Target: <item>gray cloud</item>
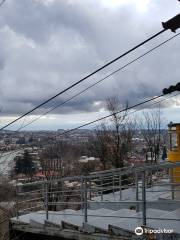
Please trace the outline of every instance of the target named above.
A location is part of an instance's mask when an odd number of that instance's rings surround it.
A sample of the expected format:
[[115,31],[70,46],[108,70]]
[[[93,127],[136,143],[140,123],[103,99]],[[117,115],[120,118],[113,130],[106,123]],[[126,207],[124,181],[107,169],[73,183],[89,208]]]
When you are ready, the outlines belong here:
[[[54,94],[55,94],[108,61],[141,41],[157,31],[161,30],[161,22],[168,19],[178,13],[180,5],[177,1],[160,0],[156,1],[150,1],[147,11],[143,12],[139,12],[135,7],[135,1],[131,0],[129,5],[119,5],[116,9],[108,8],[101,3],[104,1],[85,1],[55,0],[48,4],[44,1],[36,0],[7,0],[0,10],[0,94],[0,106],[4,108],[1,114],[8,115],[15,115],[24,113]],[[159,94],[163,88],[178,81],[180,76],[179,61],[179,38],[173,40],[165,46],[119,73],[106,80],[98,86],[88,91],[78,98],[62,108],[55,111],[55,113],[62,113],[93,112],[105,106],[105,99],[110,96],[118,94],[123,104],[128,100],[131,104],[155,95]],[[80,86],[50,103],[42,109],[35,112],[38,114],[61,102],[117,68],[167,38],[173,35],[173,33],[167,32],[158,38],[122,60],[110,67]],[[96,105],[96,101],[101,103]]]

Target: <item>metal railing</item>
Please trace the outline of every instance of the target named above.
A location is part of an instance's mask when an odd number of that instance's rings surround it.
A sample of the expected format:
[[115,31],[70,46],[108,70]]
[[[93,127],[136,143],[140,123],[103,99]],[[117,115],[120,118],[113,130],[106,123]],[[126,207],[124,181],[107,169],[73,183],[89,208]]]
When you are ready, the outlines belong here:
[[[142,219],[142,225],[147,225],[147,219],[161,219],[147,216],[147,208],[155,208],[159,205],[165,209],[174,210],[179,207],[180,209],[180,198],[176,199],[176,195],[180,194],[180,182],[173,182],[172,169],[180,167],[180,162],[174,163],[168,163],[145,166],[136,168],[134,167],[94,173],[86,176],[65,177],[61,179],[57,179],[38,181],[17,185],[17,199],[16,203],[17,213],[17,219],[21,214],[25,214],[34,211],[45,210],[46,220],[50,219],[48,215],[53,213],[49,211],[54,211],[53,214],[61,214],[59,211],[70,208],[76,210],[81,210],[81,214],[79,211],[79,216],[83,216],[84,222],[88,222],[88,217],[92,216],[87,210],[106,207],[115,210],[122,208],[132,209],[142,213],[141,217],[133,217]],[[97,215],[97,217],[112,217],[107,215]],[[161,198],[164,194],[168,198]],[[44,214],[44,212],[37,212],[40,214]],[[123,216],[123,218],[128,218],[128,216]],[[151,197],[152,194],[156,194]],[[112,216],[115,218],[118,216]],[[178,221],[178,219],[172,219]]]

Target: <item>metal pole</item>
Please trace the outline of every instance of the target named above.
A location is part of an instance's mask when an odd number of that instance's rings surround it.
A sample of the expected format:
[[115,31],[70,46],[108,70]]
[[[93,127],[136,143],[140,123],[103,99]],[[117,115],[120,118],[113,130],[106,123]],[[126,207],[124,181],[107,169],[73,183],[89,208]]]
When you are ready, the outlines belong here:
[[135,179],[136,193],[136,212],[139,212],[139,201],[138,203],[139,199],[139,187],[138,176],[138,172],[135,172]]
[[83,214],[84,203],[83,205],[84,198],[83,200],[83,178],[81,178],[81,185],[80,189],[81,199],[81,208]]
[[142,213],[143,217],[142,215],[143,219],[143,225],[146,226],[146,182],[145,175],[145,171],[143,171],[142,174]]
[[48,208],[48,183],[46,180],[45,185],[45,205],[46,215],[46,219],[47,221],[49,217]]
[[114,172],[113,175],[112,179],[113,187],[113,196],[115,200],[115,185],[114,176]]
[[122,185],[120,184],[122,184],[121,171],[120,169],[119,174],[119,190],[120,194],[119,198],[120,196],[120,202],[122,199]]
[[171,197],[173,201],[175,198],[174,190],[174,186],[173,173],[173,169],[170,169],[170,174],[171,188]]
[[91,191],[91,180],[89,180],[89,197],[90,201],[92,197],[91,194],[92,194]]
[[88,218],[87,217],[87,181],[85,178],[84,183],[84,222],[86,223]]
[[100,186],[101,190],[101,201],[103,201],[103,177],[101,180],[101,188]]
[[62,198],[61,198],[63,202],[65,202],[64,195],[64,182],[62,178],[61,179],[61,189],[62,193],[61,191]]
[[18,194],[18,190],[17,179],[16,182],[16,218],[19,219],[19,207]]

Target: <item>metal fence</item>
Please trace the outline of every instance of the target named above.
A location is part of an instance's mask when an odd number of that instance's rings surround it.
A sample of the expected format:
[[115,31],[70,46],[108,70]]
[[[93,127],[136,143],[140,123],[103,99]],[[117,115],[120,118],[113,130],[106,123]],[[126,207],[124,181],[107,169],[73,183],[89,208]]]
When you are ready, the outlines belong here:
[[[179,180],[174,181],[173,174],[173,169],[180,167],[180,162],[174,163],[168,163],[146,166],[135,168],[135,167],[119,169],[94,173],[84,176],[67,177],[60,179],[55,179],[38,181],[21,184],[17,183],[17,199],[16,204],[17,216],[31,212],[42,210],[46,212],[46,220],[48,220],[50,211],[52,211],[56,214],[61,214],[60,211],[64,209],[82,210],[78,213],[84,217],[84,222],[88,222],[88,216],[90,216],[89,209],[108,208],[115,210],[123,208],[133,209],[137,212],[142,212],[141,216],[135,218],[141,218],[144,226],[146,225],[147,219],[151,219],[151,217],[147,215],[147,208],[153,208],[174,210],[180,207],[180,171],[179,174]],[[98,215],[97,217],[104,217],[103,214],[102,216]],[[180,221],[179,219],[171,219],[174,220]],[[161,218],[152,218],[156,220]],[[107,215],[105,217],[112,217]]]

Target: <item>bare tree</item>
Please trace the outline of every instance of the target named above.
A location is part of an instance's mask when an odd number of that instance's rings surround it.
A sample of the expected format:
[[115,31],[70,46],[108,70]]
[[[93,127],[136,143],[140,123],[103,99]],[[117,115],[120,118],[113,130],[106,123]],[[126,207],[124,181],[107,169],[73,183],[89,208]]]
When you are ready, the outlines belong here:
[[63,162],[62,155],[63,149],[61,143],[57,143],[53,145],[48,147],[43,153],[41,160],[42,170],[45,176],[45,177],[48,181],[47,186],[46,185],[49,194],[48,195],[50,205],[48,206],[49,210],[57,211],[56,210],[56,205],[55,203],[61,198],[62,194],[62,182],[59,180],[57,185],[55,181],[54,182],[55,179],[61,179],[63,175]]
[[[128,110],[125,111],[121,114],[116,114],[116,112],[120,110],[120,99],[116,96],[111,98],[107,99],[107,107],[109,111],[112,115],[110,129],[111,127],[111,153],[113,165],[117,168],[119,168],[124,167],[124,163],[127,158],[128,154],[132,149],[132,139],[135,133],[135,131],[136,125],[134,120],[129,118],[128,114]],[[128,109],[128,103],[125,108]]]
[[[157,109],[155,109],[143,112],[143,119],[139,122],[141,122],[141,131],[146,144],[147,149],[146,152],[146,163],[153,164],[157,163],[158,160],[160,156],[160,150],[164,148],[165,150],[165,145],[167,141],[167,132],[163,132],[161,128],[162,124],[162,118],[161,114],[160,107]],[[153,172],[149,172],[146,179],[147,183],[150,187],[152,184],[152,178]],[[150,154],[150,160],[149,162],[148,151]]]
[[63,173],[63,166],[62,153],[61,146],[58,144],[53,144],[55,145],[49,146],[47,147],[43,153],[41,158],[41,162],[42,170],[47,180],[50,180],[54,178],[58,178],[62,177]]
[[94,150],[97,154],[101,161],[105,170],[109,161],[113,167],[119,168],[124,167],[125,160],[126,160],[128,155],[132,149],[132,139],[135,133],[135,129],[136,125],[134,120],[129,118],[127,110],[120,114],[115,113],[120,110],[120,99],[117,97],[107,98],[107,108],[112,116],[111,115],[111,120],[109,124],[105,123],[101,124],[95,129],[95,133]]
[[99,158],[102,164],[103,168],[103,170],[106,170],[107,168],[108,163],[110,159],[109,158],[110,144],[109,146],[110,140],[110,134],[109,130],[106,125],[105,123],[102,123],[96,127],[94,131],[94,135],[89,141],[89,146],[90,150],[93,154],[94,156]]
[[[46,148],[42,155],[41,160],[41,161],[43,172],[45,176],[48,181],[48,185],[47,186],[49,194],[48,196],[49,198],[49,202],[53,204],[49,206],[49,210],[57,211],[57,207],[56,202],[60,201],[59,200],[63,202],[68,201],[66,196],[64,196],[64,191],[65,187],[64,183],[62,179],[65,176],[74,175],[79,174],[81,169],[78,165],[78,161],[76,160],[80,157],[81,147],[79,146],[73,145],[63,142],[58,142],[46,147]],[[64,205],[63,205],[59,207],[64,207]]]
[[147,146],[147,152],[150,152],[151,156],[150,164],[155,163],[156,163],[159,157],[161,144],[162,140],[161,129],[162,120],[161,122],[161,114],[160,109],[154,109],[156,110],[148,111],[144,111],[143,114],[143,119],[141,122],[141,130],[142,134]]

